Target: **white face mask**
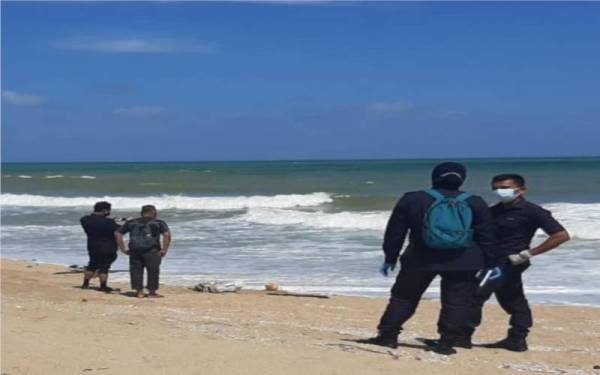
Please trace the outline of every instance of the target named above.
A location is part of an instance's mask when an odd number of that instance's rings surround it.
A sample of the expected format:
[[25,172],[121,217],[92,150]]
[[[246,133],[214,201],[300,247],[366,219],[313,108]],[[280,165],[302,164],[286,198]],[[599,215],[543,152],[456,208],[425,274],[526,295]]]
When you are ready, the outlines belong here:
[[508,188],[504,188],[506,189],[495,189],[494,192],[500,198],[501,202],[505,203],[509,203],[516,199],[520,194],[514,189]]

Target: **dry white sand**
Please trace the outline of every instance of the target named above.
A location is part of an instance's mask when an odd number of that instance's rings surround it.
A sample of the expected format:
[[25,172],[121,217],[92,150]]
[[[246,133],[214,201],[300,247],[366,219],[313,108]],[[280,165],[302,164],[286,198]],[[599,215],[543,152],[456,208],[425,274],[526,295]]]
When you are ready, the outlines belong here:
[[[386,303],[385,299],[342,297],[322,299],[272,296],[262,292],[244,292],[237,294],[202,294],[182,287],[166,286],[160,290],[167,297],[160,299],[140,299],[79,289],[81,274],[53,275],[64,267],[2,260],[2,325],[1,374],[131,374],[376,374],[407,373],[440,374],[484,374],[501,373],[600,374],[594,367],[600,365],[600,309],[534,305],[535,326],[530,339],[530,352],[520,353],[480,348],[470,350],[460,349],[457,355],[446,357],[425,350],[415,337],[435,337],[439,304],[434,301],[424,301],[400,338],[402,346],[396,350],[358,344],[352,340],[371,336]],[[489,304],[485,311],[485,323],[474,339],[479,343],[503,338],[506,331],[507,317],[497,305]]]

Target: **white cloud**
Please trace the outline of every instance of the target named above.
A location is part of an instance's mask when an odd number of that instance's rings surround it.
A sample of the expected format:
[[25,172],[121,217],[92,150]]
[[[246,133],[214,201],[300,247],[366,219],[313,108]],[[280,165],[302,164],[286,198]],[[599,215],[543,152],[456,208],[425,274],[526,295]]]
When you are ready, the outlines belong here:
[[134,106],[130,107],[124,107],[118,108],[113,111],[113,114],[121,116],[142,117],[154,117],[160,115],[164,112],[164,108],[159,106]]
[[43,104],[46,100],[42,97],[37,95],[30,94],[20,93],[14,91],[6,90],[2,90],[2,98],[7,102],[11,104],[17,105],[30,106],[34,106]]
[[373,112],[384,113],[400,113],[409,111],[415,108],[415,104],[405,101],[396,101],[392,102],[379,102],[373,103],[369,105],[369,110]]
[[69,39],[59,40],[54,43],[55,48],[66,50],[116,54],[123,53],[158,54],[165,53],[209,53],[213,52],[213,48],[209,45],[192,40],[161,38],[141,38],[137,37],[113,38],[78,37]]

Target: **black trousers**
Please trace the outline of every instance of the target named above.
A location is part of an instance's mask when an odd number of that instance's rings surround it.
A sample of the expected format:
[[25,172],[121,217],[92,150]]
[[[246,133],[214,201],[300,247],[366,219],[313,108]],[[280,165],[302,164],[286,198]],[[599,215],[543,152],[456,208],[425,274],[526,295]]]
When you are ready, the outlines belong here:
[[143,288],[144,267],[147,271],[147,288],[150,290],[159,290],[159,278],[161,257],[157,249],[152,250],[143,252],[135,251],[130,251],[129,260],[131,284],[131,288],[135,290],[142,290]]
[[107,274],[109,271],[112,264],[117,258],[117,252],[106,253],[102,252],[96,252],[88,251],[89,257],[89,262],[86,268],[87,271],[93,272],[97,272],[101,274]]
[[474,281],[475,271],[436,271],[401,269],[391,290],[391,297],[384,313],[380,320],[378,328],[381,335],[397,335],[402,329],[403,324],[413,315],[423,294],[436,276],[441,275],[441,300],[442,306],[438,320],[438,333],[446,335],[458,335],[462,333],[472,307],[472,298],[475,292],[476,285]]
[[508,332],[509,336],[517,338],[526,338],[533,324],[532,313],[524,293],[522,278],[522,273],[531,265],[528,263],[516,266],[509,263],[502,267],[504,275],[502,283],[495,291],[482,295],[475,296],[475,298],[466,333],[468,335],[472,335],[477,327],[481,324],[483,305],[494,293],[501,307],[510,315],[510,319],[509,323],[511,327]]

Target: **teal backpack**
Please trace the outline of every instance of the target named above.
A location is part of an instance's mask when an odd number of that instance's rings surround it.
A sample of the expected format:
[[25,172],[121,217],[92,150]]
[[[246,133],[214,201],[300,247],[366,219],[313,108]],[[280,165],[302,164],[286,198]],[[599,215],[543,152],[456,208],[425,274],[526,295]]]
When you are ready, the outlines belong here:
[[425,244],[428,248],[439,249],[459,249],[467,247],[471,245],[473,236],[472,223],[472,211],[469,205],[466,201],[471,195],[468,193],[463,193],[455,197],[446,197],[435,190],[431,189],[424,191],[434,198],[435,202],[429,208],[424,218],[423,227],[423,239]]

